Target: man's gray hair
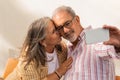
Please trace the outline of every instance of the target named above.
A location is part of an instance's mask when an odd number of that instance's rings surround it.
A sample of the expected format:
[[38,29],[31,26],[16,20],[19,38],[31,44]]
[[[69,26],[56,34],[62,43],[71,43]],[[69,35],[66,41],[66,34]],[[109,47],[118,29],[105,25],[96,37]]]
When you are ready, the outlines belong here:
[[69,14],[73,17],[76,15],[75,12],[71,7],[67,6],[61,6],[57,8],[56,8],[54,12],[53,13],[52,18],[59,12],[63,11],[67,11],[68,13]]

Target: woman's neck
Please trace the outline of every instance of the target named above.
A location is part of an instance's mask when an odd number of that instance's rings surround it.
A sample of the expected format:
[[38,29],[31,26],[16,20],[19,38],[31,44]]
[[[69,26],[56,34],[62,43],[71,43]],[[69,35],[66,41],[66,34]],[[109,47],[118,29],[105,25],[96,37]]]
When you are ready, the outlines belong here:
[[51,53],[53,53],[55,47],[51,46],[47,47],[45,47],[46,52]]

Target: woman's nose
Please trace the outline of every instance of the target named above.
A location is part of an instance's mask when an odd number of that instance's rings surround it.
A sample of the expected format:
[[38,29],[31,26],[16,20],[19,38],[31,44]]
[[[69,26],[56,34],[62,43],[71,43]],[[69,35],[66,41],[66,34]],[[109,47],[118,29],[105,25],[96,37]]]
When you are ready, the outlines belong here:
[[56,34],[61,37],[61,33],[58,31],[56,31]]

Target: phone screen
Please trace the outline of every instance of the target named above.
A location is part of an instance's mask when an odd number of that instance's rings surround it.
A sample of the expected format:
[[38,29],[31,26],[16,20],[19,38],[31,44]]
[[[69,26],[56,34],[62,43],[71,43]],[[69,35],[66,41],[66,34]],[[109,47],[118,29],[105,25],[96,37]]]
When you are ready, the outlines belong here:
[[85,36],[86,42],[87,44],[91,44],[101,42],[110,40],[109,39],[109,30],[108,29],[98,28],[97,29],[93,29],[85,31]]

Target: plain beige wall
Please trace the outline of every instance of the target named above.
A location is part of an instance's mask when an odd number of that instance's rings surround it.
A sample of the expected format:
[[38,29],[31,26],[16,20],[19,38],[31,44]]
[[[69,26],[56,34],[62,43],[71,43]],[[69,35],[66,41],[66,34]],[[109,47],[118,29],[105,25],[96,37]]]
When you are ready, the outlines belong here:
[[[11,49],[15,50],[21,47],[22,44],[25,36],[26,34],[27,29],[30,24],[34,19],[39,18],[36,16],[32,15],[25,12],[23,12],[20,10],[14,5],[13,4],[14,0],[0,0],[0,76],[4,70],[5,64],[7,60],[8,57],[10,57],[9,50]],[[41,17],[41,14],[40,15]]]

